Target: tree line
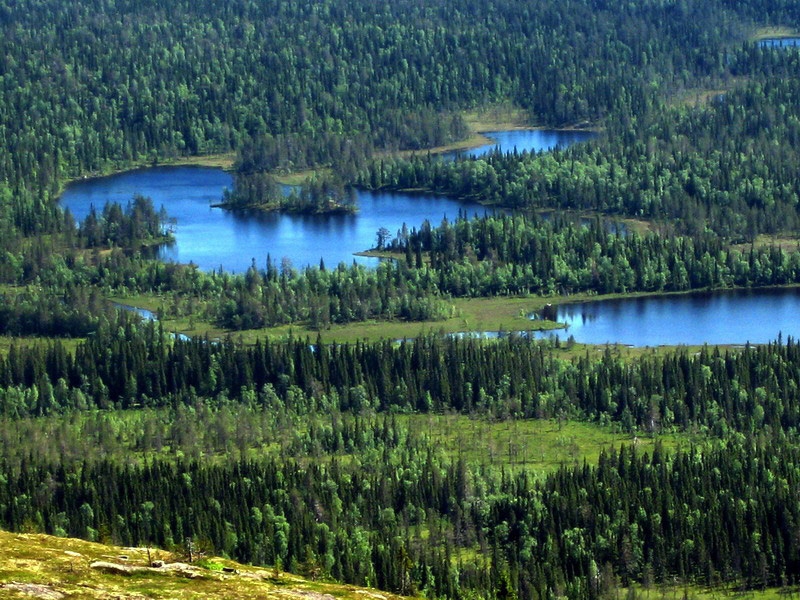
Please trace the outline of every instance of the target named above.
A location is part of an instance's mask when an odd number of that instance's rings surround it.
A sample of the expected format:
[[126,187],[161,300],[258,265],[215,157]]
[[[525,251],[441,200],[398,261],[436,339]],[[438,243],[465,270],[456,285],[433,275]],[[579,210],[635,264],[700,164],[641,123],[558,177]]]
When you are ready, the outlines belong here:
[[325,345],[321,341],[259,342],[250,348],[236,343],[171,339],[154,324],[135,324],[126,318],[104,325],[71,353],[59,342],[29,347],[12,346],[0,363],[0,414],[10,418],[66,413],[72,410],[169,407],[177,403],[193,404],[197,398],[222,398],[304,415],[333,412],[428,412],[453,411],[493,418],[575,418],[618,424],[627,432],[701,429],[723,439],[732,431],[750,435],[761,430],[790,433],[797,429],[800,417],[797,375],[800,351],[793,340],[735,351],[704,348],[695,356],[684,350],[626,360],[607,351],[598,359],[585,356],[566,362],[549,352],[547,343],[516,336],[488,345],[477,340],[431,336],[405,341]]
[[[429,155],[375,160],[359,175],[358,184],[374,189],[421,189],[518,209],[557,209],[586,210],[657,221],[692,236],[709,230],[732,242],[752,241],[758,233],[790,233],[797,228],[798,180],[795,168],[800,140],[800,81],[787,73],[796,73],[800,54],[785,52],[781,55],[761,49],[744,49],[740,69],[755,80],[696,106],[675,107],[609,122],[606,130],[595,140],[544,153],[495,152],[486,157],[444,161]],[[766,54],[774,68],[758,74],[748,65]]]

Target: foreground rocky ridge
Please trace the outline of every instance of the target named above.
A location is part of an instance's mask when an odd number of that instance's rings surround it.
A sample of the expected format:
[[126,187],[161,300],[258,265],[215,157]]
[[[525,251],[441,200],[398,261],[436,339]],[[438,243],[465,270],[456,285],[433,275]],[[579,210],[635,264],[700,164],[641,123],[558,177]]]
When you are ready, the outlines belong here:
[[156,549],[115,547],[75,539],[36,534],[18,534],[0,531],[0,598],[37,598],[46,600],[75,599],[193,599],[216,598],[311,600],[357,599],[366,600],[399,600],[400,596],[352,586],[315,582],[276,570],[251,567],[220,558],[203,558],[190,564],[180,555]]

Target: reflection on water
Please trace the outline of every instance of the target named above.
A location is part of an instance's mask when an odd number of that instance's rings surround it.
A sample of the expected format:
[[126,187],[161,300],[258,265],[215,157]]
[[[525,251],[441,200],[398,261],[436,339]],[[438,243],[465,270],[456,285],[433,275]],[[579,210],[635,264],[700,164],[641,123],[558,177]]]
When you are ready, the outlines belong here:
[[551,309],[550,319],[567,324],[567,329],[560,332],[561,337],[573,336],[576,342],[595,344],[615,343],[634,346],[678,345],[766,343],[782,336],[800,338],[800,288],[769,288],[754,290],[741,290],[649,297],[631,298],[561,305]]
[[475,148],[455,151],[444,154],[443,157],[450,159],[457,157],[479,157],[487,154],[497,148],[505,152],[540,152],[568,146],[575,143],[587,141],[597,136],[595,132],[576,130],[549,130],[539,129],[529,130],[523,129],[519,130],[491,132],[483,134],[493,141],[492,143]]
[[231,212],[210,206],[221,198],[223,189],[231,185],[231,176],[220,169],[189,167],[163,167],[135,171],[105,178],[79,181],[68,186],[60,200],[80,221],[88,214],[91,206],[99,210],[109,200],[125,205],[136,193],[151,197],[156,207],[164,206],[170,216],[176,218],[175,244],[161,249],[159,255],[163,259],[196,264],[203,270],[222,268],[230,272],[243,272],[255,261],[258,267],[265,267],[268,254],[276,264],[286,256],[296,268],[319,264],[321,257],[328,266],[342,262],[377,265],[378,259],[352,256],[356,252],[375,246],[377,229],[385,226],[395,235],[405,223],[409,228],[418,227],[426,220],[437,226],[445,217],[454,221],[459,214],[482,215],[492,211],[475,202],[465,202],[428,194],[411,194],[359,191],[357,195],[358,214],[305,215],[251,212],[245,213]]
[[[62,206],[68,207],[78,220],[83,220],[93,205],[99,212],[108,200],[126,205],[136,193],[150,197],[157,208],[164,206],[168,214],[177,220],[174,245],[160,249],[159,258],[194,264],[204,270],[223,269],[230,272],[243,272],[254,262],[263,269],[268,256],[278,265],[285,257],[297,268],[318,264],[322,258],[328,266],[354,262],[375,266],[379,259],[353,256],[357,252],[375,247],[377,230],[385,226],[394,236],[405,224],[409,229],[420,226],[426,219],[436,226],[445,218],[453,222],[461,213],[469,217],[494,212],[475,202],[466,202],[435,195],[358,191],[357,196],[358,214],[304,215],[253,212],[235,213],[212,207],[232,184],[231,175],[219,169],[196,167],[154,167],[103,178],[78,181],[69,185],[60,199]],[[503,149],[542,150],[589,139],[593,133],[570,131],[523,130],[490,134]],[[494,144],[472,151],[480,154],[493,148]]]
[[800,46],[800,37],[790,37],[788,38],[770,38],[759,40],[758,44],[762,47],[775,48],[794,48]]

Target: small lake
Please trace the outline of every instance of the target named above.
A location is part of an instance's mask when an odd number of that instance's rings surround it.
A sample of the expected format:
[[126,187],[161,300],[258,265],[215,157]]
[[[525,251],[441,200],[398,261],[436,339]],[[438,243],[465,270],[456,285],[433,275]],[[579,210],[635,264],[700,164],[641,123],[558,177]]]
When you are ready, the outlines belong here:
[[800,46],[800,37],[789,37],[787,38],[770,38],[759,40],[758,44],[762,47],[775,48],[791,48]]
[[484,134],[487,138],[491,139],[493,143],[473,148],[447,153],[443,157],[451,159],[455,157],[479,157],[487,154],[498,147],[505,152],[517,151],[538,152],[552,150],[556,148],[563,148],[575,143],[584,142],[596,137],[596,132],[577,130],[558,130],[534,129],[532,130],[517,130],[490,132]]
[[[275,213],[232,213],[210,205],[220,201],[224,189],[232,186],[231,175],[220,169],[196,167],[153,167],[101,178],[81,180],[71,183],[60,197],[60,204],[71,211],[77,220],[83,220],[93,205],[99,212],[108,200],[124,206],[137,194],[150,197],[157,209],[163,205],[170,217],[176,219],[175,245],[160,250],[160,259],[193,264],[206,271],[222,268],[228,272],[243,273],[254,260],[259,268],[265,268],[267,255],[279,266],[285,256],[297,268],[319,264],[321,257],[329,268],[342,262],[376,266],[379,259],[353,256],[357,252],[375,247],[377,230],[385,226],[394,236],[405,223],[409,229],[420,226],[426,219],[436,226],[445,217],[452,222],[461,213],[471,217],[493,211],[475,202],[465,202],[434,195],[357,191],[358,213],[350,215],[298,215]],[[502,149],[543,149],[589,139],[593,134],[588,132],[532,130],[491,133]],[[496,146],[492,144],[473,150],[486,153]]]
[[577,342],[592,344],[616,343],[633,346],[724,344],[765,343],[777,339],[778,335],[800,339],[800,288],[768,288],[755,290],[738,290],[623,299],[560,305],[556,307],[556,321],[569,325],[567,329],[554,332],[564,341],[571,335]]
[[483,215],[491,210],[475,202],[463,202],[435,195],[357,191],[359,212],[351,215],[299,215],[275,213],[236,213],[210,207],[212,203],[219,202],[224,188],[231,186],[231,175],[219,169],[194,167],[154,167],[102,178],[82,180],[69,185],[59,201],[80,221],[88,214],[92,205],[99,210],[110,200],[125,206],[136,193],[151,197],[156,208],[165,207],[169,216],[176,219],[175,244],[160,250],[160,259],[196,264],[202,270],[224,269],[229,272],[243,273],[255,259],[258,268],[265,268],[267,255],[279,266],[285,256],[298,268],[308,265],[318,265],[322,257],[328,267],[355,260],[362,264],[377,265],[378,259],[352,255],[375,246],[377,229],[385,226],[395,235],[405,222],[409,229],[420,226],[426,219],[436,226],[445,217],[454,221],[460,212]]

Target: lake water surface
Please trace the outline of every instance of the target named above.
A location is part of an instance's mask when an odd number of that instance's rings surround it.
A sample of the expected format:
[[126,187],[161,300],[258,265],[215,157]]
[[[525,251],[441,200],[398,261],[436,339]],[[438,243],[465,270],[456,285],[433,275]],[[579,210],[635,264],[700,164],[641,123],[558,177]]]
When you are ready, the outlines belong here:
[[616,343],[640,347],[645,346],[673,345],[765,343],[777,339],[778,335],[800,339],[800,288],[770,288],[754,290],[739,290],[623,299],[561,305],[557,307],[556,321],[568,324],[568,329],[556,331],[562,341],[572,335],[577,342],[592,344]]
[[[297,267],[319,264],[321,257],[328,266],[356,261],[362,264],[377,265],[377,259],[353,256],[357,252],[375,247],[378,228],[386,227],[394,236],[405,222],[409,229],[418,227],[426,220],[437,226],[444,217],[454,221],[461,212],[471,216],[492,211],[474,202],[464,202],[434,195],[359,191],[357,195],[359,213],[351,215],[297,215],[274,213],[233,213],[210,205],[220,201],[224,189],[232,184],[231,175],[219,169],[192,167],[154,167],[102,178],[77,181],[69,185],[59,200],[81,221],[93,206],[100,211],[108,200],[125,205],[136,193],[150,197],[158,210],[163,204],[169,216],[177,220],[174,246],[160,250],[162,259],[195,264],[203,270],[225,269],[230,272],[243,273],[255,259],[257,267],[264,268],[268,254],[277,265],[286,257]],[[589,139],[592,133],[567,131],[523,130],[490,134],[502,149],[542,150]],[[474,150],[478,153],[490,151],[496,143]]]
[[551,150],[557,148],[563,148],[575,143],[587,141],[597,136],[595,132],[576,130],[553,130],[535,129],[533,130],[518,130],[490,132],[483,134],[493,141],[490,144],[470,149],[461,150],[446,154],[446,157],[452,158],[456,156],[463,157],[479,157],[487,154],[496,148],[500,148],[503,152],[517,151],[538,152]]
[[151,197],[156,208],[165,207],[169,216],[177,220],[174,245],[160,250],[160,258],[185,263],[191,262],[204,270],[223,269],[230,272],[244,273],[254,259],[258,267],[264,268],[268,254],[277,265],[286,257],[297,267],[319,264],[321,257],[328,266],[355,261],[365,264],[377,264],[377,259],[353,256],[354,252],[362,251],[375,246],[377,229],[385,226],[395,235],[405,222],[409,228],[418,227],[427,219],[436,226],[445,216],[453,221],[461,211],[470,215],[486,213],[488,209],[474,202],[462,202],[439,196],[380,192],[357,192],[359,213],[351,215],[298,215],[274,213],[234,213],[210,206],[221,199],[223,189],[231,186],[231,175],[219,169],[188,167],[159,167],[139,170],[113,176],[76,182],[68,186],[61,198],[62,205],[69,208],[78,220],[83,220],[93,204],[98,210],[108,201],[116,201],[124,206],[136,193]]

